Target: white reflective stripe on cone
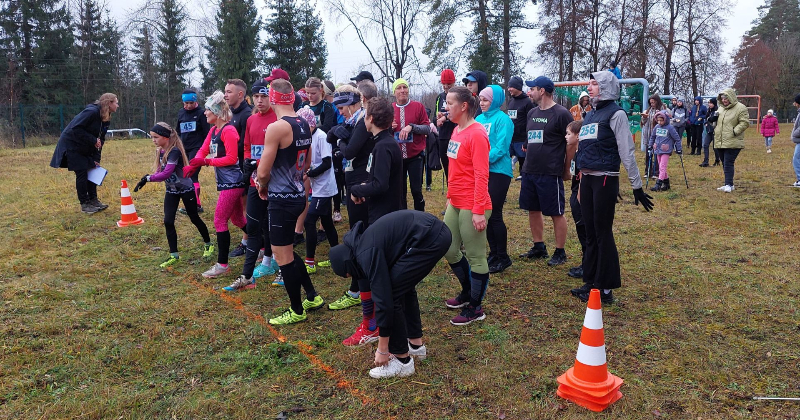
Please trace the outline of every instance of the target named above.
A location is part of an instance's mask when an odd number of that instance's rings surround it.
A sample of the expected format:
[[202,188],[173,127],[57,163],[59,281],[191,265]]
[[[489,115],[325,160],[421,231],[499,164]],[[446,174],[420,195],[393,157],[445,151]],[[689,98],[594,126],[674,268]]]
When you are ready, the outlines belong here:
[[121,190],[121,197],[130,197],[131,195],[131,194],[128,188],[124,188],[122,189]]
[[122,205],[121,208],[121,214],[132,214],[136,213],[135,207],[132,203],[131,205]]
[[576,360],[588,366],[600,366],[606,364],[606,357],[605,346],[594,347],[579,343]]
[[589,329],[596,330],[603,329],[602,310],[598,309],[593,309],[587,308],[584,322],[584,326]]

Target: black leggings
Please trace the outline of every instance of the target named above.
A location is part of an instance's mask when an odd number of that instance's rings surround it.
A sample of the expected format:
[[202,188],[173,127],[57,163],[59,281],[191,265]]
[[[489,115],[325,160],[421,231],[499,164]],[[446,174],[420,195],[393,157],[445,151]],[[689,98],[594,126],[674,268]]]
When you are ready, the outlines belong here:
[[266,253],[271,254],[271,247],[269,239],[268,208],[268,201],[261,199],[259,195],[256,187],[250,186],[248,190],[247,206],[246,211],[246,228],[248,237],[247,239],[245,259],[242,274],[247,278],[251,278],[257,263],[257,259],[260,249],[264,248]]
[[350,189],[352,186],[351,184],[347,189],[347,195],[345,199],[346,206],[348,214],[349,227],[352,228],[358,221],[362,222],[365,228],[368,226],[369,217],[368,210],[368,206],[366,202],[361,204],[356,204],[351,200],[350,195]]
[[169,246],[170,253],[178,253],[177,238],[177,233],[175,227],[175,220],[176,214],[180,201],[183,200],[184,206],[191,221],[196,227],[206,244],[211,242],[207,227],[199,215],[197,209],[196,196],[194,190],[179,194],[166,193],[164,199],[164,217],[163,221]]
[[403,193],[401,203],[401,209],[408,209],[407,200],[408,184],[410,183],[410,188],[414,203],[414,209],[418,211],[425,211],[425,203],[422,191],[423,173],[423,160],[421,154],[411,158],[403,159],[403,172],[404,176],[403,189]]
[[92,200],[97,198],[97,185],[92,182],[88,181],[88,170],[75,170],[76,182],[76,190],[79,201],[81,204],[85,204]]
[[487,240],[489,244],[490,254],[504,259],[508,257],[507,250],[507,228],[503,219],[503,208],[512,177],[500,173],[490,172],[488,182],[488,191],[490,196],[492,207],[492,211],[487,223]]
[[600,289],[612,289],[621,287],[621,281],[619,257],[613,234],[613,223],[615,215],[616,202],[619,189],[619,176],[598,176],[584,175],[580,182],[581,209],[586,232],[586,248],[583,260],[584,282],[591,284]]
[[306,259],[314,259],[318,240],[316,221],[320,220],[331,248],[338,245],[338,234],[335,227],[330,210],[330,204],[327,204],[327,214],[315,214],[310,208],[304,221],[304,226],[306,234]]

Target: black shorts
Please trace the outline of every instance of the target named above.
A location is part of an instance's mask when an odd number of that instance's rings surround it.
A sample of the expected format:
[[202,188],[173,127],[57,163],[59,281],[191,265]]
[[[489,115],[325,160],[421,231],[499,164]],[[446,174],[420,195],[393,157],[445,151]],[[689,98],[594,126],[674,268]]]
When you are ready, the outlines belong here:
[[312,196],[309,203],[308,216],[324,216],[332,214],[332,206],[331,202],[333,197],[316,197]]
[[270,198],[268,206],[269,238],[271,245],[276,246],[286,246],[294,244],[295,226],[299,217],[305,211],[305,199],[293,200],[283,200],[275,198]]
[[560,176],[522,173],[522,182],[519,200],[520,207],[524,210],[541,212],[546,216],[560,216],[564,214],[565,210],[565,201],[563,180]]

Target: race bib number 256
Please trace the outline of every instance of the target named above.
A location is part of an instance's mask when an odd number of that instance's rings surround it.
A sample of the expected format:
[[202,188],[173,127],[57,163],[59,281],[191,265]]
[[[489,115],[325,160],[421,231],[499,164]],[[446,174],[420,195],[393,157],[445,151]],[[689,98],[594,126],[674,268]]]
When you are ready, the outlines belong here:
[[579,141],[591,139],[597,139],[598,135],[598,123],[587,124],[582,126],[579,135]]

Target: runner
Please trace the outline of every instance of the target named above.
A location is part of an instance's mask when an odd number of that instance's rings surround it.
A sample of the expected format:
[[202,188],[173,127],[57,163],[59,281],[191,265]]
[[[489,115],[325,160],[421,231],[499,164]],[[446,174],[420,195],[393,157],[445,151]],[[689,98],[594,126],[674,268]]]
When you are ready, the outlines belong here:
[[[210,129],[210,126],[205,117],[203,107],[199,106],[197,93],[192,89],[187,89],[183,91],[181,98],[184,105],[178,113],[176,131],[180,138],[186,153],[188,159],[194,158],[197,152],[202,145]],[[196,196],[196,201],[197,211],[201,213],[203,212],[200,196],[199,169],[191,178]],[[178,210],[183,214],[187,214],[185,207]]]
[[[236,129],[239,136],[238,147],[238,156],[240,168],[244,174],[244,145],[247,121],[252,113],[252,109],[245,97],[247,89],[245,82],[239,79],[229,79],[225,87],[225,100],[230,108],[232,113],[230,124]],[[245,233],[240,242],[231,252],[229,257],[237,257],[245,255],[247,242],[247,234]],[[247,209],[247,188],[244,188],[241,200],[241,209]]]
[[[430,123],[424,106],[419,102],[410,100],[408,82],[402,78],[397,78],[392,87],[396,100],[394,104],[395,112],[395,119],[392,127],[395,133],[396,140],[400,145],[401,153],[403,157],[403,173],[410,185],[415,210],[425,211],[425,203],[422,191],[423,173],[423,160],[421,154],[424,150],[426,138],[430,131]],[[407,208],[407,184],[404,180],[404,187],[402,197],[402,208]]]
[[521,181],[521,174],[525,159],[526,154],[524,148],[527,141],[527,115],[535,106],[529,97],[523,90],[523,79],[517,76],[515,76],[510,79],[508,86],[508,91],[511,97],[508,106],[508,115],[511,119],[514,125],[514,132],[510,152],[512,156],[516,156],[519,166],[520,176],[515,179]]
[[449,160],[447,157],[447,146],[456,124],[450,121],[446,108],[446,98],[449,91],[455,84],[455,73],[450,69],[445,69],[441,72],[440,81],[443,90],[437,97],[436,101],[435,116],[431,119],[437,122],[439,137],[439,152],[441,163],[445,173],[445,178],[448,178],[448,166]]

